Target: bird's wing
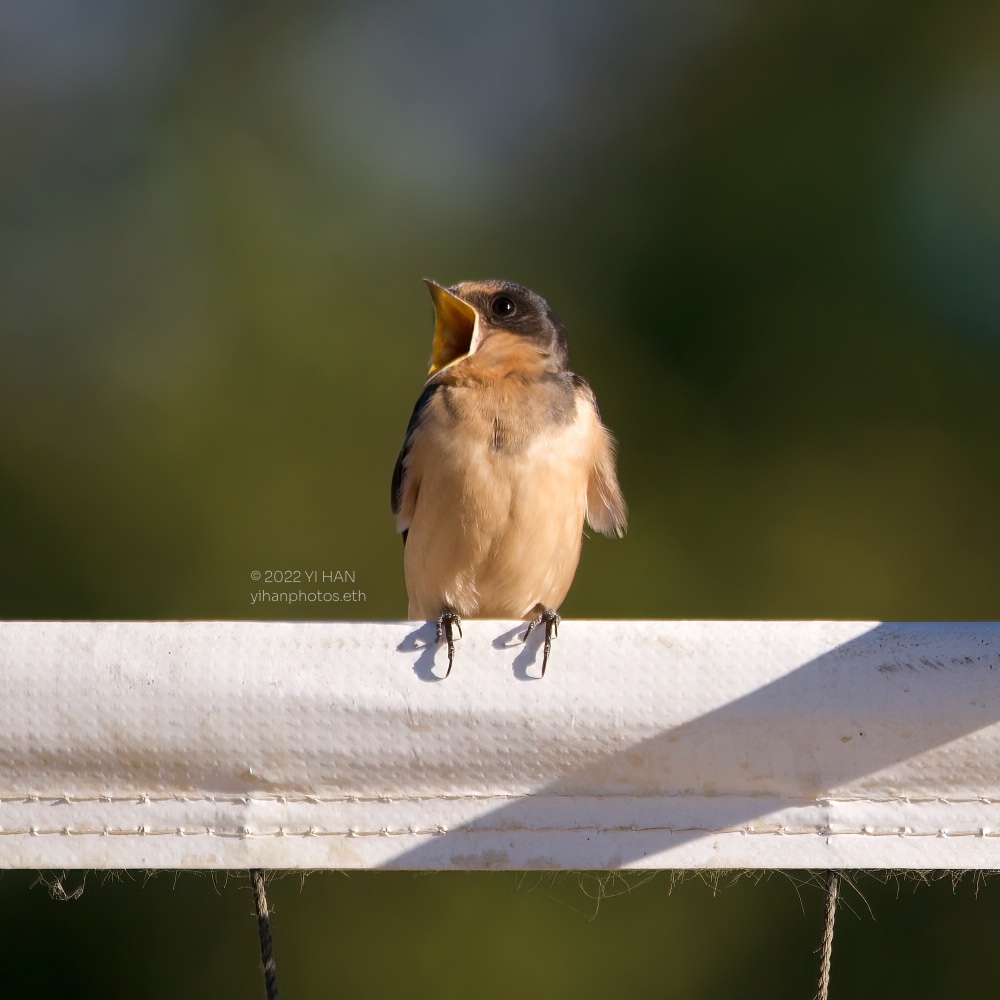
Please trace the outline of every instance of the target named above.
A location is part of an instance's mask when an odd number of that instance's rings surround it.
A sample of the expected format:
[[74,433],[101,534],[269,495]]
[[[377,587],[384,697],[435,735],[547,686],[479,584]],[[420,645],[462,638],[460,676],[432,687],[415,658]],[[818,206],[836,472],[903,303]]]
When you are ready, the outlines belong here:
[[579,404],[590,408],[596,423],[595,445],[592,456],[587,489],[587,521],[594,530],[608,536],[623,537],[627,526],[627,506],[618,482],[616,468],[616,443],[614,438],[601,422],[595,395],[586,381],[579,376],[574,375],[573,379]]
[[405,545],[406,536],[412,516],[418,484],[408,474],[407,461],[414,434],[419,425],[423,412],[436,391],[441,388],[440,383],[432,382],[425,386],[414,407],[407,427],[403,445],[398,456],[393,473],[391,491],[391,510],[397,521],[397,530],[402,533]]

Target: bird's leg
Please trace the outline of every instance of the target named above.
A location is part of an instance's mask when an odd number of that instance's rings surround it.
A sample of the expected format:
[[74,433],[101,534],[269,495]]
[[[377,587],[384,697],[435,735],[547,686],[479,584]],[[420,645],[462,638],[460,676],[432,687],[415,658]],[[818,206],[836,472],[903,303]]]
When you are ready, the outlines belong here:
[[448,669],[444,677],[449,676],[452,666],[455,652],[454,639],[454,630],[458,629],[458,636],[462,638],[461,621],[460,616],[450,608],[445,607],[436,621],[436,644],[446,638],[448,651]]
[[540,603],[531,611],[535,616],[529,623],[522,640],[526,642],[533,629],[545,623],[545,636],[541,676],[544,676],[551,648],[552,639],[558,636],[558,625],[562,620],[556,611]]

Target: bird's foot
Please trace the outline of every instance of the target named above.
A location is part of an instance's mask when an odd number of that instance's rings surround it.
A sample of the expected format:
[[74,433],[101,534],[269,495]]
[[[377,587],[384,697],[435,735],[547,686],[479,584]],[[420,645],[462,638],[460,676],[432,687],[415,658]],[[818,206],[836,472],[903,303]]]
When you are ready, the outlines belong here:
[[445,677],[449,676],[452,666],[455,652],[454,637],[454,632],[457,628],[459,638],[462,638],[461,621],[460,615],[446,607],[436,621],[436,643],[440,644],[444,638],[447,642],[448,656],[448,667]]
[[536,616],[530,621],[522,638],[525,643],[534,629],[545,623],[545,635],[541,676],[544,676],[551,648],[552,639],[558,636],[558,628],[561,618],[555,610],[540,604],[535,606],[532,613]]

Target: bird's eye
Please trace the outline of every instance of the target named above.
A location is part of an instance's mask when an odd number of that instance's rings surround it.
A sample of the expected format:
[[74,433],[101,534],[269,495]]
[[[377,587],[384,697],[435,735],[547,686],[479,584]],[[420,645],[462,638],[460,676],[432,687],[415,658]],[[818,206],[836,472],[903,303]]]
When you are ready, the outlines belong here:
[[516,311],[516,305],[512,299],[504,295],[499,295],[492,299],[490,306],[492,314],[496,317],[504,319],[512,317]]

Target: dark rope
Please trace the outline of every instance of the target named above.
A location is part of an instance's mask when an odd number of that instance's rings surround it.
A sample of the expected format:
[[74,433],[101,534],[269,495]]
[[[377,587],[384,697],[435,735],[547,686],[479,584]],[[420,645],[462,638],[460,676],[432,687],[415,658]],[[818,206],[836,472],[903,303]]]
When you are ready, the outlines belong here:
[[818,987],[815,1000],[828,1000],[835,918],[838,898],[840,877],[837,871],[828,871],[824,930],[821,945],[821,962]]
[[250,869],[249,874],[254,894],[260,944],[260,949],[266,990],[267,1000],[279,1000],[279,991],[277,982],[269,913],[263,871],[259,869]]

